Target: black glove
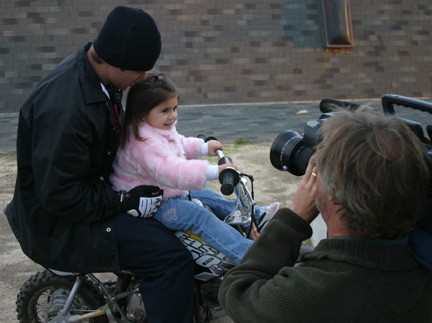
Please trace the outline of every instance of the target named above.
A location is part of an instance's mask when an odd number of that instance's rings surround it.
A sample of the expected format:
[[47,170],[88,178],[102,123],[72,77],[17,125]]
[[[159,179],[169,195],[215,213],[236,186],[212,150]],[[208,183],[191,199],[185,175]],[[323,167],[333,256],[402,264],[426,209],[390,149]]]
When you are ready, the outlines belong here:
[[163,194],[163,190],[156,186],[150,186],[142,185],[134,188],[128,192],[120,191],[120,211],[125,212],[135,217],[140,217],[145,218],[153,216],[156,212],[158,208],[162,201]]

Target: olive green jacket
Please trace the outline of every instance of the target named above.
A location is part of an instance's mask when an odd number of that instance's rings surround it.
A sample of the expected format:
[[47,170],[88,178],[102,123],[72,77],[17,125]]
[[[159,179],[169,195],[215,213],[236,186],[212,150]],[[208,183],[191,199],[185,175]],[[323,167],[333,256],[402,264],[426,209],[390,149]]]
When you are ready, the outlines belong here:
[[428,271],[413,258],[407,244],[406,239],[389,241],[358,238],[341,238],[325,239],[320,242],[313,252],[303,256],[296,263],[301,243],[311,236],[312,230],[308,224],[289,209],[281,209],[269,223],[262,234],[249,250],[240,264],[229,271],[222,283],[219,293],[219,298],[228,315],[236,322],[272,322],[299,322],[303,323],[314,322],[371,322],[432,322],[432,272]]

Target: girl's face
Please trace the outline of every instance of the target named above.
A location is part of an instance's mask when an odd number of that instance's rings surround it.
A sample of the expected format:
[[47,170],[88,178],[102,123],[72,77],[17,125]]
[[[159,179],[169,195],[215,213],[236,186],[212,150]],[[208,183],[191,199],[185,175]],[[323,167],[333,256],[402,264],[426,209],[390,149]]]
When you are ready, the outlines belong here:
[[154,107],[144,119],[150,126],[160,129],[164,130],[168,130],[172,128],[177,119],[178,115],[177,111],[178,101],[178,95],[171,98]]

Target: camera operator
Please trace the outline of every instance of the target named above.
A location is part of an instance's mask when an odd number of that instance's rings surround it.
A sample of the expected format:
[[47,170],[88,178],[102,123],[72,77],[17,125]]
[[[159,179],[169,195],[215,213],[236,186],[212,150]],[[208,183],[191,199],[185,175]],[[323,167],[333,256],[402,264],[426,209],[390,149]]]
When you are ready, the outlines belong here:
[[[293,199],[291,209],[280,209],[268,224],[259,239],[254,243],[238,266],[230,270],[223,281],[219,294],[219,298],[228,315],[236,322],[425,322],[432,322],[432,273],[416,261],[409,248],[407,235],[415,226],[425,209],[427,182],[429,178],[430,160],[422,144],[404,122],[394,117],[387,117],[374,112],[360,109],[354,112],[343,111],[328,119],[322,124],[322,138]],[[310,223],[317,215],[320,211],[327,226],[328,238],[320,241],[314,251],[298,258],[300,245],[313,234]]]

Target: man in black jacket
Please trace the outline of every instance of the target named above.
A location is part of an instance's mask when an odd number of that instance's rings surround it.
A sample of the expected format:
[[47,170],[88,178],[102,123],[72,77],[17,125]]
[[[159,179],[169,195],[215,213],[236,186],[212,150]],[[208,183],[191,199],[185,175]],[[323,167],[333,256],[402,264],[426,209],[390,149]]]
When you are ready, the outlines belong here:
[[[121,119],[121,111],[108,89],[113,88],[120,93],[138,80],[145,78],[146,72],[152,69],[159,56],[161,48],[161,36],[153,18],[141,9],[117,7],[109,15],[98,36],[94,41],[64,60],[38,84],[20,110],[17,141],[17,158],[18,172],[14,196],[6,212],[11,227],[26,255],[46,268],[76,272],[110,272],[126,269],[146,278],[140,287],[150,322],[172,322],[174,317],[177,322],[191,322],[193,307],[193,262],[190,254],[177,238],[154,218],[142,218],[139,206],[139,201],[153,192],[152,188],[138,187],[125,194],[113,191],[109,179],[112,164],[118,144],[118,129]],[[136,217],[125,213],[132,209],[140,216]]]

